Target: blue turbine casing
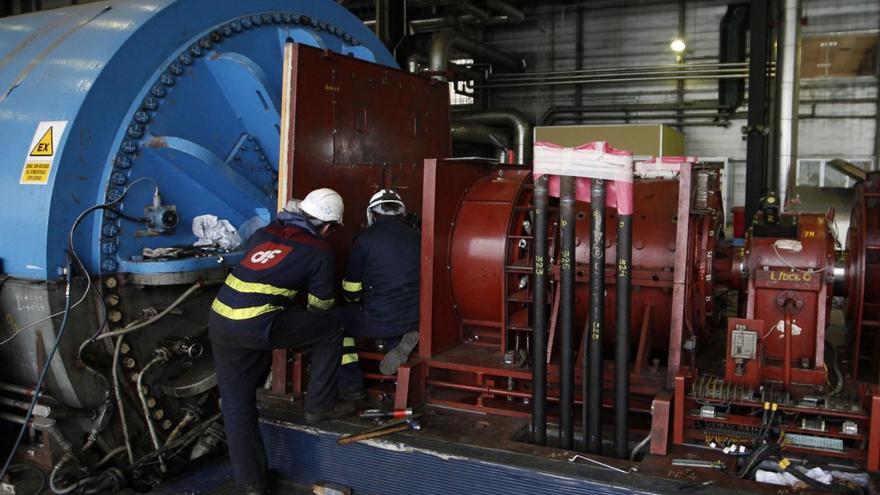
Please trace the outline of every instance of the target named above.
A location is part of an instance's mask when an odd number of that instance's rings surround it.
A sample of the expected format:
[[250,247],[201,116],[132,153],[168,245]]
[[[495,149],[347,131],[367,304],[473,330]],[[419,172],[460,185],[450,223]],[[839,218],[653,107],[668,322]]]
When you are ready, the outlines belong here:
[[[274,210],[277,178],[283,45],[288,39],[396,67],[393,57],[357,18],[331,0],[176,0],[118,1],[90,4],[0,20],[0,194],[4,206],[0,211],[2,271],[11,276],[37,280],[56,279],[64,265],[68,231],[77,215],[88,207],[113,199],[138,178],[150,178],[158,183],[164,204],[175,205],[181,222],[171,235],[144,235],[147,226],[123,217],[143,217],[153,198],[153,188],[147,180],[134,185],[119,208],[122,213],[96,212],[78,230],[74,245],[91,272],[167,273],[196,271],[235,260],[235,256],[186,258],[172,261],[142,261],[142,249],[192,244],[195,240],[190,227],[196,215],[213,214],[239,227],[263,208]],[[40,122],[65,121],[46,185],[19,183]]]

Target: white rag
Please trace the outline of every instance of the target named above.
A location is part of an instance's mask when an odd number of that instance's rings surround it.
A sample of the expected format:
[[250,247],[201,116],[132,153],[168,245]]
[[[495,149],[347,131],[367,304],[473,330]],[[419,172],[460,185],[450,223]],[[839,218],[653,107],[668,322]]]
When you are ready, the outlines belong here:
[[225,219],[220,219],[216,216],[212,215],[201,215],[193,218],[192,228],[193,232],[198,239],[193,245],[197,247],[212,246],[216,246],[224,250],[232,250],[236,249],[241,245],[242,241],[236,229]]
[[[794,486],[804,483],[788,472],[775,472],[758,469],[755,473],[756,481],[770,484],[786,486]],[[795,468],[802,472],[807,476],[823,484],[830,484],[832,481],[832,475],[818,467],[807,470],[799,466]]]

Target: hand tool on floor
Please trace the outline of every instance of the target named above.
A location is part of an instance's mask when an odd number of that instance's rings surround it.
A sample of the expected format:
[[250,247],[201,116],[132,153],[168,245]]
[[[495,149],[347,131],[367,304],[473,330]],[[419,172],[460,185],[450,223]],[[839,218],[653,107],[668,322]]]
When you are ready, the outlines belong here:
[[420,424],[415,420],[422,415],[418,414],[410,418],[393,421],[355,434],[342,436],[337,441],[338,445],[343,445],[384,436],[393,433],[411,429],[416,430],[420,429]]
[[387,411],[379,409],[370,409],[362,411],[359,415],[360,418],[391,419],[409,418],[413,416],[413,411],[410,407],[405,409],[399,409]]

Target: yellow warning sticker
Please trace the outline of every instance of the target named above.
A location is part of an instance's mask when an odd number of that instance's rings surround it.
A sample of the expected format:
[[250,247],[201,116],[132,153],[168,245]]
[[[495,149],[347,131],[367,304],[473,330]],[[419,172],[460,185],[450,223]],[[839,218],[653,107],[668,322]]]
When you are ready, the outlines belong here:
[[67,121],[48,121],[39,123],[30,144],[24,163],[20,180],[20,184],[27,185],[43,185],[48,184],[59,150],[59,144],[68,123]]
[[54,155],[53,128],[49,127],[37,143],[35,147],[31,150],[30,155],[32,157],[50,157]]
[[20,184],[48,184],[49,174],[51,168],[51,163],[47,162],[26,162],[22,174]]

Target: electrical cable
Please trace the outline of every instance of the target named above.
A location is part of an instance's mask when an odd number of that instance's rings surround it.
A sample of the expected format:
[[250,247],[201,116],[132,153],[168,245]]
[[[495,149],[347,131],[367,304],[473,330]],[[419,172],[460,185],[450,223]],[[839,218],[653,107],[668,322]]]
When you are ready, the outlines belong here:
[[140,329],[153,324],[165,316],[182,303],[191,295],[196,291],[201,288],[208,285],[212,285],[200,281],[195,283],[180,296],[161,312],[144,321],[138,322],[134,322],[120,330],[103,333],[97,336],[95,340],[100,340],[116,336],[123,336]]
[[134,456],[123,402],[121,394],[118,376],[120,350],[123,338],[121,335],[117,339],[113,356],[112,368],[111,372],[114,394],[119,412],[123,434],[124,446],[126,449],[130,465],[134,463]]
[[67,328],[71,306],[70,301],[70,291],[72,283],[72,266],[68,262],[65,293],[65,308],[63,312],[63,319],[58,333],[55,338],[55,341],[44,364],[34,388],[34,393],[18,435],[0,473],[0,479],[4,479],[8,472],[10,466],[15,455],[28,428],[28,426],[33,416],[34,409],[39,399],[39,392],[47,375],[58,349],[63,336]]
[[[138,375],[137,382],[137,388],[138,396],[140,400],[150,436],[155,449],[158,453],[162,447],[158,439],[158,436],[150,412],[146,397],[144,391],[143,378],[152,367],[156,365],[167,361],[168,357],[163,354],[159,354],[150,361],[141,371]],[[168,471],[161,453],[157,455],[162,473]]]
[[804,270],[797,268],[790,263],[783,257],[779,251],[776,243],[774,243],[773,248],[774,252],[780,261],[793,271],[796,272],[806,274],[818,274],[823,272],[829,269],[833,268],[833,264],[826,265],[826,266],[820,269],[814,270]]
[[[73,237],[76,229],[85,217],[95,211],[109,207],[119,203],[124,199],[133,186],[141,182],[148,181],[154,184],[158,194],[158,186],[152,178],[145,177],[134,180],[126,187],[118,198],[110,202],[92,206],[83,211],[75,220],[71,229],[68,235],[68,249],[69,253],[73,258],[80,269],[86,276],[87,286],[81,297],[70,308],[71,310],[76,308],[84,301],[92,287],[91,280],[85,267],[82,261],[76,253],[73,247]],[[0,342],[0,346],[3,346],[28,330],[41,324],[51,320],[59,316],[65,315],[67,311],[60,311],[21,328],[6,339]]]
[[[86,216],[97,210],[119,203],[125,198],[129,190],[137,184],[147,180],[151,181],[156,188],[154,194],[158,196],[158,186],[154,179],[147,178],[140,178],[130,183],[118,198],[110,202],[93,206],[86,209],[77,216],[68,233],[68,253],[69,257],[66,269],[65,296],[65,306],[62,311],[24,327],[2,342],[0,342],[0,346],[4,345],[28,329],[63,314],[61,323],[53,345],[44,364],[34,388],[33,396],[18,435],[0,473],[0,480],[5,477],[32,418],[34,409],[39,399],[41,389],[67,328],[70,312],[81,304],[86,298],[92,287],[91,279],[82,261],[76,253],[74,245],[74,236],[77,228]],[[72,261],[75,261],[77,266],[85,276],[87,284],[86,288],[82,295],[75,303],[71,305],[71,292],[74,268]],[[50,476],[50,486],[53,478]]]
[[630,460],[635,462],[635,458],[638,454],[647,444],[650,441],[651,435],[650,432],[646,437],[635,446],[630,455]]
[[114,458],[119,454],[126,450],[126,446],[119,446],[109,452],[99,461],[92,467],[92,471],[100,468]]

